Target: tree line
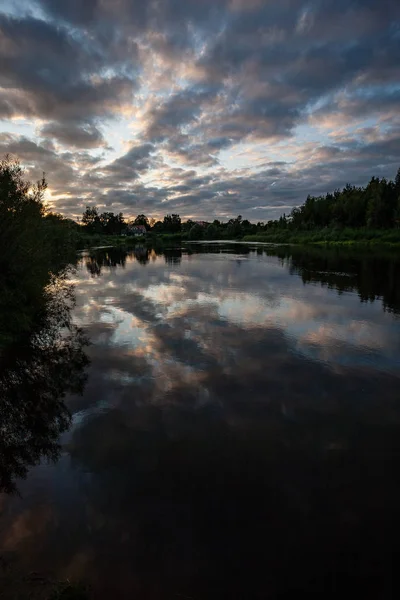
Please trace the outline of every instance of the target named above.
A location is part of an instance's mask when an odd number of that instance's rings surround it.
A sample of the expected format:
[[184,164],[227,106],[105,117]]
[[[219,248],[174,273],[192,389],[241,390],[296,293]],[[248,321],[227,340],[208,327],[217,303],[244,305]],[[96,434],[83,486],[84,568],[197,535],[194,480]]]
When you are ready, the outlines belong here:
[[130,220],[126,220],[122,212],[116,214],[109,212],[99,213],[97,206],[91,207],[87,206],[84,212],[81,221],[83,227],[88,233],[97,234],[120,235],[126,233],[136,226],[145,227],[146,231],[156,234],[180,234],[190,239],[200,239],[205,236],[211,239],[228,236],[236,238],[240,236],[256,232],[261,224],[252,224],[247,220],[243,220],[241,215],[224,223],[217,219],[211,222],[189,220],[183,222],[179,214],[168,214],[160,221],[142,214]]
[[135,219],[125,220],[123,213],[99,212],[97,207],[87,207],[82,218],[82,224],[87,232],[120,235],[127,232],[134,226],[144,226],[147,232],[158,234],[179,234],[189,240],[212,239],[238,239],[251,235],[270,233],[275,230],[307,231],[326,228],[340,229],[344,228],[391,229],[400,227],[400,168],[394,181],[373,177],[365,187],[359,187],[348,184],[342,189],[319,196],[308,195],[303,205],[294,208],[289,215],[285,214],[274,221],[252,223],[240,215],[225,222],[216,219],[211,222],[188,220],[183,222],[178,214],[168,214],[161,220],[152,219],[141,213]]
[[348,184],[341,190],[337,190],[318,197],[309,195],[303,205],[293,209],[288,220],[285,216],[273,224],[282,227],[290,226],[296,229],[310,229],[328,227],[340,227],[383,229],[398,228],[400,223],[400,168],[394,181],[381,178],[372,177],[368,184],[364,187],[359,187]]
[[100,213],[97,206],[91,207],[87,206],[82,216],[81,224],[88,233],[96,234],[101,233],[111,235],[120,235],[129,231],[129,229],[135,226],[142,226],[146,228],[146,231],[153,231],[156,233],[180,233],[182,230],[182,224],[180,216],[176,214],[169,214],[164,217],[163,221],[157,221],[148,217],[143,214],[139,214],[135,219],[126,220],[122,212],[115,214],[112,212],[107,212]]

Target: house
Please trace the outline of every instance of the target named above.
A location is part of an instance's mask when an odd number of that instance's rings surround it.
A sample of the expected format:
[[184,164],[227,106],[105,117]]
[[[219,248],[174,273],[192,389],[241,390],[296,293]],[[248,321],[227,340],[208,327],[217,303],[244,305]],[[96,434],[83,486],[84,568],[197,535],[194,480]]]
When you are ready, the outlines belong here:
[[138,237],[145,236],[147,232],[146,227],[143,225],[132,225],[127,228],[127,235],[135,236]]

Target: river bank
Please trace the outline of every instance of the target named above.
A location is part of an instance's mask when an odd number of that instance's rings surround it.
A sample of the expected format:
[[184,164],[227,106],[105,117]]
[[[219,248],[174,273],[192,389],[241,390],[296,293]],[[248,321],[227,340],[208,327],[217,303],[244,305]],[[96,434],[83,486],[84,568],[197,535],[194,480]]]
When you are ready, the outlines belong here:
[[261,242],[287,244],[314,245],[349,246],[373,246],[400,247],[400,229],[382,230],[378,230],[363,228],[358,229],[346,228],[341,229],[325,229],[305,231],[288,229],[284,230],[274,230],[268,233],[244,236],[242,240],[252,242]]
[[151,233],[142,237],[80,233],[77,240],[77,250],[91,248],[109,246],[117,247],[132,248],[138,244],[143,244],[158,247],[170,246],[183,242],[204,242],[229,241],[296,245],[354,247],[352,246],[371,247],[400,248],[400,229],[390,230],[346,229],[326,229],[310,231],[274,230],[269,233],[242,236],[234,239],[207,239],[191,240],[186,233],[178,234],[155,234]]

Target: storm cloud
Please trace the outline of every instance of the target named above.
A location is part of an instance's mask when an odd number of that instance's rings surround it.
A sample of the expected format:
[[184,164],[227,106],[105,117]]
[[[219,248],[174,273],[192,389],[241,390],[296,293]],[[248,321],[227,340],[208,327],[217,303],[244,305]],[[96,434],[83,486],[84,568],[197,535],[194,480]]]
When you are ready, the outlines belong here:
[[11,0],[4,0],[0,13],[0,152],[17,153],[32,179],[46,171],[52,206],[69,215],[77,217],[88,203],[134,215],[141,211],[156,218],[168,212],[179,212],[183,218],[228,218],[240,214],[255,221],[274,218],[303,202],[308,193],[323,193],[348,183],[365,184],[372,175],[393,177],[400,163],[400,6],[397,0],[311,0],[283,0],[274,3],[263,0],[164,0],[160,2],[140,0],[88,0],[83,3],[76,0],[24,0],[17,10]]

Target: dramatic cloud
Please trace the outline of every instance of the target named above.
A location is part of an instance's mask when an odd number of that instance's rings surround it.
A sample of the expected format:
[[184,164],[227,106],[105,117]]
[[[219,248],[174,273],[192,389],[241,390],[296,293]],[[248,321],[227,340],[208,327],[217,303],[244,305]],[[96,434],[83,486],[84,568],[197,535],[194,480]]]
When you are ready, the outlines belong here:
[[397,0],[311,0],[281,0],[275,3],[264,0],[118,0],[58,0],[24,0],[17,11],[11,0],[5,0],[0,11],[0,151],[17,153],[33,178],[46,171],[50,186],[50,200],[58,210],[77,217],[88,203],[133,215],[139,211],[156,217],[175,210],[186,218],[227,218],[239,214],[254,220],[274,218],[302,202],[308,193],[322,193],[348,183],[365,184],[371,175],[393,177],[399,164],[400,144],[400,5]]
[[104,139],[99,129],[94,126],[80,126],[75,124],[65,123],[58,123],[56,122],[47,124],[43,127],[40,132],[43,137],[52,138],[56,139],[62,144],[74,147],[93,148],[105,145]]

